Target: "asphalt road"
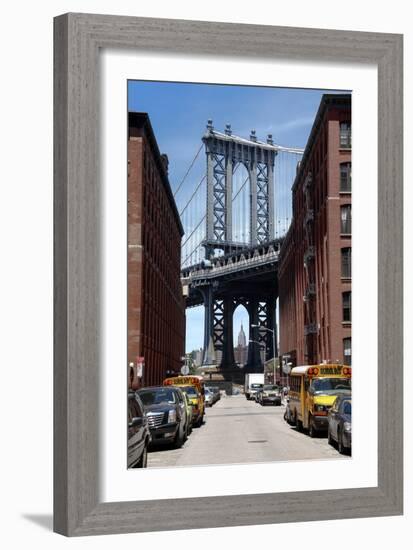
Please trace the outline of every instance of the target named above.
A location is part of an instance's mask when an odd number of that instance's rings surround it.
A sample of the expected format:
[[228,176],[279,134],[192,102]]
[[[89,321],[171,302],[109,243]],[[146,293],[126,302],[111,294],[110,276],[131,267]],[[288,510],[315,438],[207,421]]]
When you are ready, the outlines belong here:
[[148,467],[167,467],[237,463],[266,462],[296,460],[343,458],[334,448],[328,445],[326,436],[322,436],[311,439],[307,434],[298,432],[295,428],[288,425],[283,418],[284,406],[262,406],[252,401],[247,401],[243,395],[225,396],[212,407],[207,408],[204,425],[199,428],[194,428],[190,436],[181,449],[175,449],[160,447],[150,451],[148,457]]

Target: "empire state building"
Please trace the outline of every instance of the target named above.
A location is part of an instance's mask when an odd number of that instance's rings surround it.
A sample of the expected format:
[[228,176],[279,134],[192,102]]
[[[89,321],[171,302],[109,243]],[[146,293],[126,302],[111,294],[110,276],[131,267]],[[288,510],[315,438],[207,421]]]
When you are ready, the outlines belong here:
[[244,332],[242,323],[241,322],[241,327],[238,336],[238,346],[241,347],[246,347],[246,337],[245,332]]
[[248,350],[245,333],[243,329],[242,322],[241,324],[241,328],[238,335],[238,345],[234,349],[234,354],[236,363],[240,366],[244,366],[247,362]]

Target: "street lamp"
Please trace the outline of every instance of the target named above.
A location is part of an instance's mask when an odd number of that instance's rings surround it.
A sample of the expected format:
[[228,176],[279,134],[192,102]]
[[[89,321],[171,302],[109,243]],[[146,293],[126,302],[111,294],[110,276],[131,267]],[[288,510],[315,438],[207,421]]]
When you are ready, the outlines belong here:
[[276,382],[276,367],[275,348],[276,350],[275,343],[275,330],[271,329],[268,328],[258,324],[252,324],[251,327],[254,328],[258,328],[272,333],[273,345],[273,373],[274,385]]

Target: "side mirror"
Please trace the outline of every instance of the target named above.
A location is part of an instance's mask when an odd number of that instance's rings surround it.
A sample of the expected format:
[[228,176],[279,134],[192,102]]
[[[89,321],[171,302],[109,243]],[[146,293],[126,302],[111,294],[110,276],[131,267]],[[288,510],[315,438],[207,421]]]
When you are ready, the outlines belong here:
[[138,427],[142,426],[143,422],[143,418],[139,417],[134,417],[130,423],[129,421],[128,427],[130,428],[134,427]]

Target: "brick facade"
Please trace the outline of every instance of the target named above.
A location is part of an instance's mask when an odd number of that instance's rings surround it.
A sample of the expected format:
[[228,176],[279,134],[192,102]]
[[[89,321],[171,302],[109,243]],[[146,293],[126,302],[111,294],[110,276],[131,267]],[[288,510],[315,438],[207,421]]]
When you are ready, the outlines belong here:
[[319,363],[324,360],[351,363],[351,96],[347,94],[328,94],[323,96],[292,190],[293,220],[282,247],[279,266],[280,354],[295,365]]
[[129,113],[128,162],[128,365],[137,363],[137,357],[144,357],[145,361],[143,380],[136,379],[136,370],[128,372],[134,388],[144,385],[159,385],[168,374],[179,371],[182,364],[181,358],[184,354],[185,334],[185,307],[180,278],[180,250],[183,231],[170,187],[167,174],[167,157],[160,154],[148,115],[143,113]]

